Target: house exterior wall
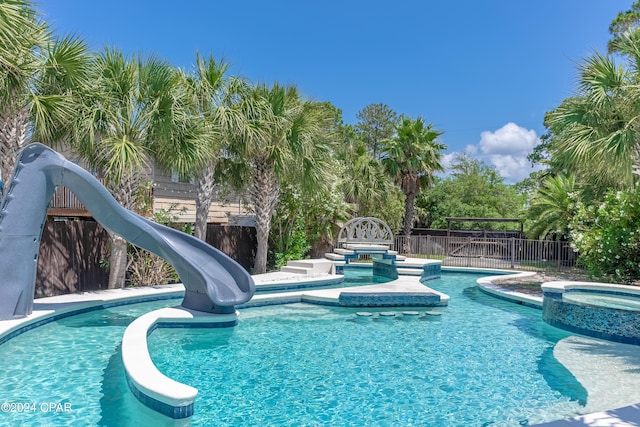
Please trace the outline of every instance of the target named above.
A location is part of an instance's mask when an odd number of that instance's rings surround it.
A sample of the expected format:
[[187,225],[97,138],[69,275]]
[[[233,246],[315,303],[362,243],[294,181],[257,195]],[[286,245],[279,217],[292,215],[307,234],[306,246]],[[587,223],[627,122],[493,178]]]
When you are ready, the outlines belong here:
[[[172,174],[157,167],[153,167],[153,213],[157,212],[163,209],[169,209],[173,206],[179,222],[191,223],[195,222],[196,209],[195,208],[196,189],[193,183],[182,180],[176,182],[175,175],[172,180]],[[209,223],[224,225],[229,223],[229,219],[234,222],[235,217],[239,215],[245,217],[248,213],[244,208],[241,197],[238,195],[227,197],[223,200],[218,194],[214,194],[207,221]]]
[[[197,194],[195,186],[192,182],[187,182],[172,177],[172,173],[161,170],[156,164],[152,163],[147,167],[148,180],[153,182],[152,195],[152,212],[173,208],[179,222],[191,223],[195,222],[195,199]],[[223,199],[216,194],[212,202],[207,222],[211,224],[253,226],[254,222],[252,218],[244,208],[241,197],[237,195]],[[77,197],[61,185],[57,190],[51,203],[48,215],[52,217],[91,217]],[[71,160],[75,157],[69,149],[61,148],[61,153]],[[148,211],[140,214],[147,215],[152,213]]]
[[[195,207],[195,200],[184,200],[175,198],[163,198],[154,196],[153,207],[154,213],[164,209],[170,209],[173,205],[175,214],[178,218],[176,222],[193,223],[195,219],[196,212]],[[224,225],[229,223],[229,219],[235,215],[241,215],[245,214],[241,203],[225,204],[214,200],[211,205],[207,221],[209,223]]]

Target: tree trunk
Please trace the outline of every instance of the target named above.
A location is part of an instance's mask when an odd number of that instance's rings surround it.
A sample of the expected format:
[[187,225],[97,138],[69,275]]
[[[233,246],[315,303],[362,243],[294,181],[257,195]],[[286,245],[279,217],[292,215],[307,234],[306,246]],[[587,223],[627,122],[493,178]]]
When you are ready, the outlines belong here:
[[0,170],[2,182],[2,195],[6,192],[8,183],[14,168],[16,160],[20,151],[27,143],[27,135],[29,123],[29,113],[28,109],[24,108],[19,110],[16,114],[11,114],[10,109],[7,115],[0,115]]
[[414,212],[414,204],[416,196],[415,192],[405,193],[405,212],[403,226],[403,244],[402,251],[405,255],[411,252],[410,238],[413,226]]
[[279,195],[279,187],[272,166],[263,161],[256,161],[251,192],[251,197],[253,202],[256,218],[257,249],[254,264],[254,269],[253,274],[261,274],[266,272],[267,257],[268,249],[268,239],[270,230],[271,220]]
[[116,234],[109,233],[110,241],[111,244],[109,260],[109,275],[108,288],[111,289],[124,288],[127,268],[127,241],[123,238]]
[[634,147],[634,157],[632,167],[632,173],[635,175],[634,180],[636,182],[640,181],[640,142],[636,142],[635,146]]
[[196,215],[194,229],[194,234],[196,238],[206,241],[207,221],[211,203],[213,198],[214,190],[214,177],[215,167],[213,163],[204,168],[199,175],[196,186],[197,195],[195,200],[196,210]]
[[[127,241],[123,238],[110,232],[111,250],[109,261],[109,276],[108,289],[120,288],[124,288],[128,263],[127,262]],[[118,203],[127,209],[133,210],[136,192],[137,192],[141,181],[141,177],[134,174],[130,174],[122,177],[119,184],[112,184],[106,185]]]

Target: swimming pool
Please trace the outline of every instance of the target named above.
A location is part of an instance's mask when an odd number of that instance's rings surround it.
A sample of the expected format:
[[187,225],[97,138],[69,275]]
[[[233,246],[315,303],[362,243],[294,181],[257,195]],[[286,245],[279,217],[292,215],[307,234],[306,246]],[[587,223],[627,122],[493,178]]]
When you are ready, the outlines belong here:
[[[447,273],[441,280],[430,281],[428,286],[452,296],[448,307],[428,310],[441,312],[441,316],[358,317],[354,309],[320,307],[301,304],[242,309],[238,326],[230,329],[157,329],[149,338],[151,355],[161,371],[172,378],[200,389],[191,425],[376,425],[519,425],[569,417],[580,412],[587,394],[582,387],[551,355],[555,342],[571,334],[544,324],[539,310],[511,304],[480,293],[475,286],[476,275]],[[49,403],[69,403],[71,411],[15,411],[1,415],[11,425],[139,425],[141,418],[154,425],[180,425],[144,407],[131,395],[126,384],[118,347],[125,327],[136,317],[150,310],[177,304],[179,299],[111,308],[62,319],[17,336],[0,347],[3,369],[0,373],[0,402]]]

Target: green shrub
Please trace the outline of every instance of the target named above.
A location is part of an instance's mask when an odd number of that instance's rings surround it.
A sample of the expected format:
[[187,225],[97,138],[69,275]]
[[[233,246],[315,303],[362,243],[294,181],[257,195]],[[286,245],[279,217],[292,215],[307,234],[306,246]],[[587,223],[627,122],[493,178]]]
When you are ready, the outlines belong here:
[[[128,256],[127,279],[129,286],[150,286],[178,282],[180,279],[174,268],[168,262],[154,254],[130,244],[128,247]],[[186,233],[191,234],[193,228],[192,224],[178,223],[180,213],[183,213],[186,209],[178,211],[176,204],[172,204],[169,208],[160,210],[154,214],[150,219],[157,223],[177,229]]]
[[598,278],[630,284],[640,279],[640,194],[636,188],[628,191],[611,192],[606,195],[604,200],[601,204],[588,206],[581,202],[576,203],[576,213],[570,224],[571,230],[572,244],[579,253],[579,262],[588,270],[589,274]]
[[275,268],[278,269],[287,264],[288,260],[298,260],[303,259],[307,256],[311,246],[308,242],[304,228],[304,218],[300,216],[295,218],[295,224],[293,230],[288,234],[279,239],[274,250],[274,258]]

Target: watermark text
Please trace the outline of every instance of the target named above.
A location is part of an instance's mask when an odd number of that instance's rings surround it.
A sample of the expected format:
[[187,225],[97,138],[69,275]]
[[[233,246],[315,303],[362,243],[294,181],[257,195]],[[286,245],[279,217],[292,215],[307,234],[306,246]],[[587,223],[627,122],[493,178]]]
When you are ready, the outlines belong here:
[[15,412],[19,413],[38,412],[52,412],[56,413],[61,412],[72,412],[72,405],[68,402],[4,402],[0,404],[0,412],[5,413],[11,413]]

